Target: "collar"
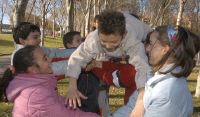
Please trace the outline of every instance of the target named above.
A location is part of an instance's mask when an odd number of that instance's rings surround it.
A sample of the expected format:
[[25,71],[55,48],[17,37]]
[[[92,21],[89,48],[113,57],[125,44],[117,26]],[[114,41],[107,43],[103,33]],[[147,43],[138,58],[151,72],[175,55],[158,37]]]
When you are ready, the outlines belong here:
[[15,49],[18,50],[25,47],[24,46],[24,45],[19,44],[15,44]]
[[[171,64],[166,64],[157,72],[155,74],[152,78],[147,81],[147,85],[151,87],[153,87],[158,83],[167,79],[172,78],[176,78],[170,74],[172,73],[162,74],[158,73],[161,72],[165,72],[172,68],[174,64],[174,63]],[[180,68],[178,67],[176,68],[174,69],[176,70],[178,68]]]

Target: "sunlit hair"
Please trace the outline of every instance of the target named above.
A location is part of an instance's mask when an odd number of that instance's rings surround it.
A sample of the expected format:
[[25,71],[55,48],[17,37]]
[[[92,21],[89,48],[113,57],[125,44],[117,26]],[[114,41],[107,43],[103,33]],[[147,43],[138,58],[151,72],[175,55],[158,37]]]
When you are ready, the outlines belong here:
[[[197,52],[198,54],[200,44],[195,44],[195,40],[198,40],[199,43],[199,37],[197,36],[193,33],[189,31],[182,27],[178,27],[177,30],[177,34],[172,38],[177,38],[171,42],[169,38],[168,32],[167,28],[169,27],[167,26],[160,26],[156,28],[155,28],[154,32],[158,32],[159,34],[158,40],[162,46],[169,46],[170,48],[170,49],[162,58],[159,62],[159,63],[152,67],[154,72],[159,71],[160,67],[161,69],[165,63],[169,60],[173,61],[174,65],[172,68],[165,72],[159,72],[165,74],[171,72],[172,76],[173,75],[177,77],[182,77],[182,76],[186,77],[190,74],[192,70],[195,65],[195,61],[194,58],[196,54]],[[177,66],[181,66],[181,70],[178,72],[172,72]]]
[[63,40],[63,44],[65,48],[70,48],[66,46],[68,45],[66,44],[72,44],[74,39],[75,34],[76,35],[80,35],[81,37],[80,32],[74,31],[70,31],[72,32],[69,32],[65,34],[64,33]]
[[40,30],[39,26],[33,24],[29,22],[22,22],[14,28],[13,29],[13,38],[16,44],[20,44],[20,43],[19,39],[22,38],[20,39],[26,40],[31,32],[39,32],[40,34]]
[[106,10],[102,12],[99,16],[99,21],[98,19],[99,23],[98,28],[99,33],[105,34],[106,35],[115,34],[124,35],[126,30],[126,25],[125,18],[123,14],[123,13],[112,10]]

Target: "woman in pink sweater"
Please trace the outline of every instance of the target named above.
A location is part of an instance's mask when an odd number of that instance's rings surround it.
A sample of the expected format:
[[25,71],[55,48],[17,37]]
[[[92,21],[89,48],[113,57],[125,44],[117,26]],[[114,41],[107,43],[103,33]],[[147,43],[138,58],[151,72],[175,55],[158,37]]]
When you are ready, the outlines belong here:
[[95,113],[83,112],[77,109],[73,109],[68,107],[64,102],[64,98],[59,95],[56,87],[57,81],[56,77],[52,74],[52,70],[46,57],[40,47],[32,46],[28,46],[16,52],[14,56],[13,63],[14,66],[12,70],[8,69],[5,73],[3,77],[0,81],[0,100],[8,100],[14,103],[12,114],[13,117],[99,117]]

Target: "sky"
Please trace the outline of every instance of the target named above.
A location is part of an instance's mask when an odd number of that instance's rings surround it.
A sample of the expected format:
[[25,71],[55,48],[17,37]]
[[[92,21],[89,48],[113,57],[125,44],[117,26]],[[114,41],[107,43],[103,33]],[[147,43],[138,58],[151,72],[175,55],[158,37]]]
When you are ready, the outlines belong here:
[[6,13],[3,20],[3,24],[10,24],[10,19],[8,15]]

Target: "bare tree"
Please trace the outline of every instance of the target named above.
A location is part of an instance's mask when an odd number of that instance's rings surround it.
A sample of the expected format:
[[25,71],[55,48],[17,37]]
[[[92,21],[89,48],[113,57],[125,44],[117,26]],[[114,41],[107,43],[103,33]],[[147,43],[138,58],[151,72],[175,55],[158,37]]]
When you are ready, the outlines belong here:
[[4,16],[7,8],[8,1],[6,0],[2,0],[0,3],[0,15],[1,13],[0,20],[0,33],[2,33],[2,29]]
[[197,5],[196,9],[197,7],[196,18],[196,22],[197,20],[196,25],[196,30],[198,33],[199,29],[199,20],[200,6],[200,0],[196,0],[196,5]]
[[108,1],[109,0],[104,0],[104,9],[108,9],[108,3],[109,5]]
[[44,35],[45,21],[45,12],[46,4],[46,0],[41,0],[41,20],[42,18],[41,27],[41,46],[45,45],[44,44]]
[[85,22],[86,20],[85,25],[85,34],[87,35],[90,31],[90,19],[92,4],[92,0],[87,0],[87,5],[86,10],[87,8],[87,13],[85,15]]
[[97,1],[98,6],[98,10],[97,12],[99,15],[101,10],[99,9],[101,9],[100,0]]
[[173,0],[158,0],[160,1],[154,0],[150,0],[152,1],[148,1],[147,5],[146,3],[146,9],[148,9],[144,11],[146,12],[142,14],[145,14],[144,17],[146,16],[149,17],[150,23],[151,26],[154,27],[158,25],[163,25],[166,19],[169,19],[165,17],[167,16],[169,17],[170,12],[169,12],[170,10],[169,9],[172,4],[176,2]]
[[40,0],[40,6],[41,4],[40,9],[41,15],[40,13],[41,19],[41,27],[40,25],[41,33],[41,46],[45,45],[44,44],[44,40],[45,32],[47,28],[47,25],[46,24],[48,20],[47,17],[47,13],[49,13],[51,11],[52,7],[51,2],[52,4],[51,0]]
[[178,13],[176,25],[179,26],[180,26],[183,12],[184,11],[184,7],[187,0],[179,0],[179,12]]
[[55,39],[55,22],[56,24],[55,19],[55,14],[56,16],[55,12],[56,2],[58,1],[52,0],[53,4],[52,2],[53,6],[53,28],[52,33],[53,31],[53,36]]
[[36,0],[32,0],[32,2],[30,3],[32,3],[31,7],[30,12],[27,18],[27,21],[28,23],[31,16],[35,6]]
[[64,36],[63,35],[63,31],[65,27],[64,26],[66,23],[66,18],[65,20],[66,17],[65,16],[66,12],[65,5],[63,1],[64,0],[62,0],[58,2],[58,6],[60,7],[56,8],[55,13],[56,11],[55,18],[56,22],[57,20],[56,24],[57,22],[60,29],[60,37]]
[[94,4],[93,11],[93,17],[97,16],[96,15],[97,7],[97,0],[93,0]]
[[41,0],[41,28],[40,26],[41,30],[41,46],[45,45],[44,44],[44,41],[45,27],[46,15],[48,11],[48,8],[50,4],[50,1],[46,0]]
[[84,16],[85,20],[84,25],[85,23],[84,28],[85,26],[84,30],[85,28],[83,35],[84,33],[84,36],[88,34],[90,31],[90,18],[92,7],[93,3],[92,5],[93,1],[94,0],[88,0],[86,1],[86,5],[85,8],[83,3],[82,5],[80,1],[79,4],[80,8],[81,6],[81,10]]
[[15,1],[13,16],[13,23],[14,27],[18,25],[18,23],[23,22],[25,18],[25,13],[27,5],[29,0],[15,0],[14,3]]
[[73,31],[73,27],[74,21],[73,23],[74,15],[74,0],[66,0],[66,6],[67,10],[66,15],[67,19],[66,17],[67,20],[65,30],[65,32]]

